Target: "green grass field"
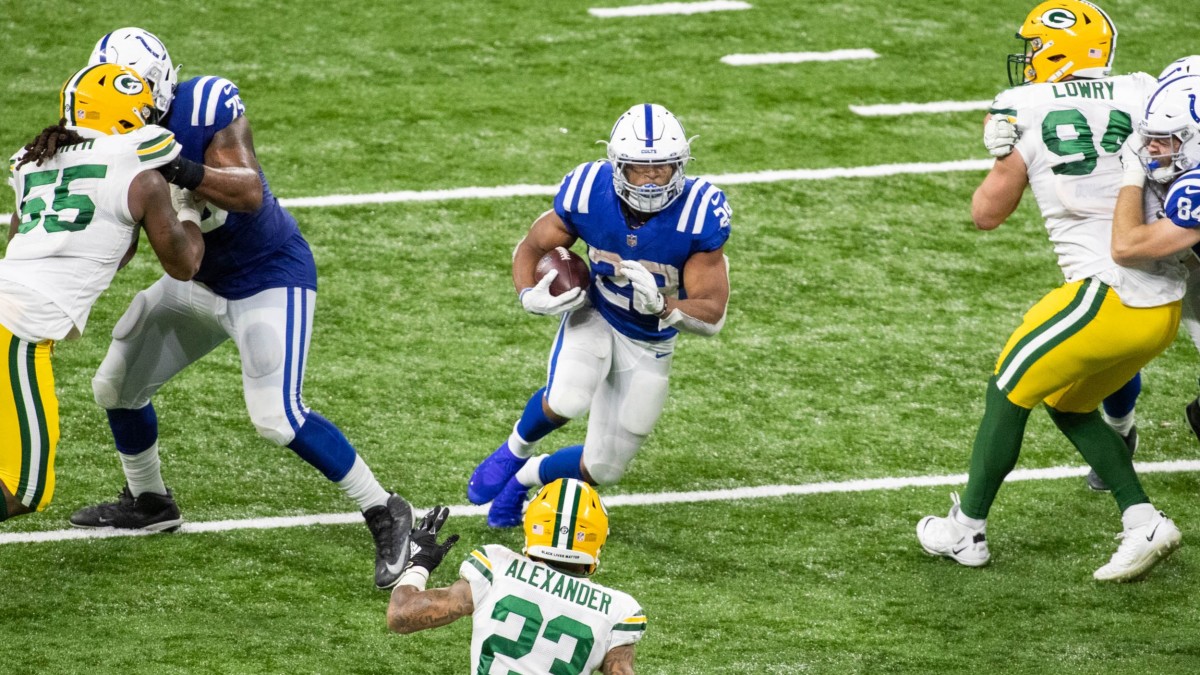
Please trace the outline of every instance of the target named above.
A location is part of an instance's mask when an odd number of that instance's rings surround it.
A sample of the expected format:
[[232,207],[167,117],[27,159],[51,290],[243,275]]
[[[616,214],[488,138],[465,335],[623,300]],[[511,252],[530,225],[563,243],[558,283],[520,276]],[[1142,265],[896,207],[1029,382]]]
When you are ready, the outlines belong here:
[[[987,99],[1006,86],[1005,59],[1030,2],[867,0],[831,4],[754,0],[749,11],[626,19],[595,19],[585,3],[508,0],[355,6],[324,2],[101,2],[4,3],[0,19],[0,147],[13,152],[55,119],[59,88],[104,33],[124,25],[144,26],[165,40],[184,77],[219,74],[240,85],[262,166],[281,198],[519,184],[552,185],[579,162],[599,157],[615,116],[644,99],[667,104],[694,135],[692,175],[982,159],[981,111],[859,118],[848,105]],[[993,564],[977,571],[923,555],[913,531],[921,515],[946,512],[950,488],[940,487],[612,509],[612,533],[597,580],[635,595],[650,618],[636,664],[645,673],[1183,673],[1200,671],[1200,561],[1190,543],[1200,528],[1197,473],[1144,475],[1147,492],[1184,530],[1186,546],[1139,585],[1099,586],[1090,576],[1115,551],[1119,520],[1112,498],[1088,492],[1081,478],[1015,483],[1004,488],[989,523]],[[974,231],[968,205],[982,171],[730,185],[732,294],[726,329],[716,338],[681,337],[666,413],[630,470],[609,495],[964,473],[993,360],[1024,310],[1062,280],[1032,197],[995,233]],[[551,198],[518,197],[294,209],[317,258],[321,284],[305,402],[339,424],[385,483],[421,507],[464,504],[468,473],[507,435],[527,396],[540,385],[556,322],[524,314],[508,278],[511,248]],[[334,526],[0,545],[0,662],[5,673],[453,673],[469,669],[469,624],[403,637],[385,631],[386,595],[371,587],[372,548],[365,526]],[[350,511],[340,492],[294,455],[257,437],[244,412],[237,356],[227,344],[177,378],[157,396],[165,476],[190,522]],[[0,534],[65,529],[72,510],[115,496],[123,480],[102,411],[92,402],[90,382],[114,323],[135,293],[160,275],[146,243],[95,308],[83,340],[58,345],[54,365],[63,417],[55,499],[46,512],[0,524]],[[1196,395],[1197,352],[1185,336],[1147,368],[1139,413],[1143,462],[1200,458],[1182,407]],[[1120,29],[1116,70],[1156,72],[1191,46],[1200,23],[1173,3],[1109,0],[1103,4]],[[1032,415],[1020,468],[1084,464],[1043,413]],[[733,68],[718,61],[728,53],[875,49],[878,59]],[[460,517],[448,525],[464,539],[430,584],[447,585],[470,546],[492,542],[520,548],[520,533],[489,531],[480,517]],[[585,427],[578,421],[544,442],[545,449],[582,441]],[[0,212],[11,209],[12,191],[0,186]]]

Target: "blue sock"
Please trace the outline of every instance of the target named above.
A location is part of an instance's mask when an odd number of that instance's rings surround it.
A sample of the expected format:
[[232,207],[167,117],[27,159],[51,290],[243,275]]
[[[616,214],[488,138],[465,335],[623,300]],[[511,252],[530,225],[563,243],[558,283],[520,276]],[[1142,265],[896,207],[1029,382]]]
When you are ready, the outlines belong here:
[[1111,418],[1121,418],[1130,414],[1134,409],[1136,402],[1141,390],[1141,376],[1139,371],[1132,379],[1103,401],[1104,412]]
[[309,410],[304,423],[288,447],[304,460],[319,470],[331,481],[337,482],[343,479],[351,469],[357,456],[355,449],[336,426],[316,412]]
[[548,456],[541,463],[539,469],[539,479],[544,485],[562,478],[571,478],[579,480],[583,480],[581,469],[581,459],[583,451],[583,445],[576,445],[563,448]]
[[517,433],[528,443],[533,443],[539,440],[562,425],[548,418],[543,410],[542,403],[546,390],[544,386],[532,395],[529,400],[516,427]]
[[128,455],[138,454],[152,447],[157,439],[157,422],[156,411],[151,403],[139,409],[114,409],[106,410],[108,420],[115,444],[118,452]]

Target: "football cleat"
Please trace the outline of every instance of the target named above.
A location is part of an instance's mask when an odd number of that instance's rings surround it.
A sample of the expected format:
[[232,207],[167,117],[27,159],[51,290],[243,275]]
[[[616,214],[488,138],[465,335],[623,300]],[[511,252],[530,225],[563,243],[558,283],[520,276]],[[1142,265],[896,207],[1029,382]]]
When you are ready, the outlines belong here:
[[397,584],[406,565],[410,554],[410,537],[413,525],[412,508],[406,500],[398,495],[391,494],[386,504],[373,507],[362,513],[374,540],[376,550],[375,567],[375,584],[377,588],[386,590],[391,588]]
[[[1131,458],[1137,450],[1139,443],[1139,438],[1136,425],[1131,428],[1129,434],[1120,436],[1123,440]],[[1093,490],[1102,492],[1110,490],[1108,486],[1098,475],[1094,469],[1091,469],[1088,474],[1086,480],[1088,487]]]
[[921,519],[916,528],[918,540],[927,554],[934,556],[948,557],[963,565],[970,567],[980,567],[988,563],[990,556],[986,539],[986,525],[982,528],[974,529],[957,521],[956,517],[960,510],[960,503],[957,493],[952,493],[953,505],[946,517],[927,516]]
[[467,490],[468,500],[475,505],[484,504],[493,500],[529,459],[516,456],[512,453],[507,440],[478,465],[469,479]]
[[523,509],[530,488],[520,483],[515,477],[509,480],[492,502],[488,512],[487,525],[493,528],[509,528],[521,526],[523,522]]
[[1150,521],[1140,526],[1128,529],[1117,535],[1121,543],[1109,562],[1094,572],[1094,579],[1101,581],[1129,582],[1139,580],[1160,562],[1181,546],[1181,533],[1174,523],[1161,512],[1157,512]]
[[178,530],[183,521],[180,511],[169,490],[165,496],[147,491],[134,498],[126,484],[115,502],[100,504],[78,510],[68,519],[71,525],[78,528],[92,529],[109,527],[117,529],[142,530],[148,532],[172,532]]

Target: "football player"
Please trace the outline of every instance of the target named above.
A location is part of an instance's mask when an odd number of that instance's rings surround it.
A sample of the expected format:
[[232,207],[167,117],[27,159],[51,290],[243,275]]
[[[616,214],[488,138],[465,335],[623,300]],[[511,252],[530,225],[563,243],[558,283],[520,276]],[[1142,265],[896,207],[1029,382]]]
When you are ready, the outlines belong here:
[[636,643],[644,636],[648,621],[642,609],[630,595],[591,581],[609,531],[608,516],[594,488],[575,479],[561,479],[545,485],[531,501],[523,520],[526,543],[520,555],[501,545],[486,545],[472,550],[460,567],[460,578],[447,588],[425,590],[427,579],[459,537],[452,535],[439,545],[436,538],[449,513],[445,506],[432,509],[411,536],[414,553],[404,574],[392,594],[387,613],[388,629],[403,634],[447,625],[466,615],[472,616],[471,673],[501,672],[534,675],[546,673],[591,673],[598,669],[607,675],[632,674]]
[[[721,190],[707,181],[684,176],[690,153],[689,139],[677,118],[660,104],[637,104],[616,119],[607,146],[608,159],[581,164],[563,179],[552,208],[537,218],[513,254],[513,281],[523,308],[532,314],[562,317],[550,354],[547,381],[528,400],[508,439],[476,468],[467,485],[468,500],[478,505],[491,501],[487,522],[491,527],[515,527],[521,523],[521,511],[529,488],[561,478],[579,479],[595,485],[616,483],[655,425],[665,405],[671,363],[679,330],[710,337],[723,327],[729,293],[728,264],[722,248],[730,233],[731,208]],[[554,272],[534,283],[537,260],[556,247],[568,248],[581,238],[588,247],[591,281],[586,294],[576,288],[554,297],[548,291]],[[535,443],[556,429],[584,414],[590,414],[585,443],[533,458]]]
[[61,122],[48,128],[12,157],[10,182],[18,204],[9,224],[7,253],[0,263],[0,366],[8,376],[6,386],[0,386],[0,416],[4,441],[0,446],[0,521],[47,507],[55,490],[54,462],[59,433],[59,420],[51,360],[54,342],[82,336],[92,305],[135,251],[140,225],[167,274],[174,279],[188,281],[200,267],[204,246],[195,210],[175,211],[167,182],[155,169],[173,161],[182,150],[169,130],[147,124],[154,109],[149,87],[133,70],[110,64],[84,68],[69,79],[60,92]]
[[1142,102],[1156,82],[1147,74],[1110,76],[1117,30],[1099,7],[1080,0],[1051,0],[1034,7],[1017,34],[1025,43],[1024,53],[1010,56],[1010,76],[1016,86],[998,95],[991,113],[1014,118],[1019,137],[1012,151],[998,159],[972,198],[972,218],[980,230],[993,230],[1015,211],[1027,184],[1041,209],[1066,282],[1034,304],[1002,350],[987,388],[985,411],[974,443],[967,486],[961,504],[956,494],[947,517],[926,516],[917,525],[917,536],[925,552],[977,568],[990,559],[986,538],[987,516],[1003,480],[1016,464],[1028,416],[1033,407],[1044,402],[1053,421],[1109,486],[1121,512],[1124,531],[1117,552],[1093,574],[1100,581],[1137,580],[1179,546],[1182,536],[1173,522],[1153,507],[1138,480],[1123,439],[1103,421],[1097,406],[1173,341],[1179,321],[1186,272],[1176,260],[1119,266],[1110,253],[1113,208],[1123,175],[1118,153],[1142,114]]
[[293,217],[275,200],[256,157],[250,127],[236,84],[218,76],[202,76],[178,84],[176,70],[162,41],[139,28],[124,28],[101,37],[91,56],[90,63],[120,63],[143,74],[152,87],[157,110],[182,147],[182,152],[160,170],[178,190],[179,200],[201,211],[206,250],[200,269],[191,282],[164,277],[137,295],[113,330],[113,341],[92,382],[96,401],[105,409],[127,481],[116,502],[84,508],[71,516],[72,525],[158,531],[178,529],[183,517],[161,476],[156,413],[151,400],[163,383],[225,341],[232,339],[241,357],[244,397],[253,425],[264,438],[289,448],[337,485],[361,508],[376,545],[375,585],[388,589],[396,583],[406,559],[413,514],[404,498],[386,491],[338,427],[304,404],[301,391],[313,323],[317,284],[313,256]]

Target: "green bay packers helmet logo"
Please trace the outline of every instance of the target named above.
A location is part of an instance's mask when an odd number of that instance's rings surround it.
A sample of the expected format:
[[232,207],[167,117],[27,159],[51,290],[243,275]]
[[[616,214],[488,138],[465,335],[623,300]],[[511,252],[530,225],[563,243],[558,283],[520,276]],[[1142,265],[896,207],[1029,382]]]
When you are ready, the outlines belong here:
[[144,90],[144,84],[138,77],[128,74],[121,74],[114,79],[113,84],[117,91],[127,95],[136,95],[140,93]]
[[1045,11],[1040,18],[1041,23],[1049,28],[1058,29],[1064,29],[1069,28],[1075,25],[1077,21],[1076,15],[1069,10],[1064,8],[1055,8]]

